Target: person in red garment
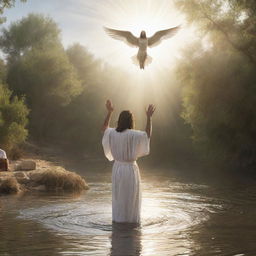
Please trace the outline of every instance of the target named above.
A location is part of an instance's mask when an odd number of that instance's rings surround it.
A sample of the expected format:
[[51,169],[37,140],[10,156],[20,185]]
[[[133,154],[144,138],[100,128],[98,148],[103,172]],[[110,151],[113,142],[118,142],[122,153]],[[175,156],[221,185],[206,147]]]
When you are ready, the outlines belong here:
[[114,109],[110,100],[106,101],[107,114],[102,129],[103,134],[102,143],[106,158],[110,161],[114,161],[112,172],[112,223],[141,223],[141,180],[139,168],[136,161],[138,158],[149,154],[150,148],[150,140],[152,129],[152,116],[156,108],[152,104],[148,106],[146,113],[147,121],[145,131],[135,130],[134,127],[133,114],[128,110],[122,111],[119,116],[117,127],[113,128],[109,127],[110,118]]

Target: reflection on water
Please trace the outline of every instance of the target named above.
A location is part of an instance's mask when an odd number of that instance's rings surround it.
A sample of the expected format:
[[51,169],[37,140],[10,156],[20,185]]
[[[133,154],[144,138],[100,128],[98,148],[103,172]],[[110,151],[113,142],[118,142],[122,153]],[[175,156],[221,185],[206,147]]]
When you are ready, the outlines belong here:
[[113,223],[112,226],[111,245],[110,256],[131,255],[137,256],[141,255],[142,250],[141,237],[141,227],[134,227],[134,225],[130,224]]
[[141,225],[112,223],[111,217],[111,173],[106,171],[104,175],[95,173],[92,177],[86,176],[89,183],[90,189],[80,196],[64,195],[43,195],[0,197],[0,255],[97,255],[119,256],[124,255],[159,255],[163,256],[190,255],[204,256],[213,255],[256,255],[256,246],[255,242],[256,232],[256,184],[233,184],[222,186],[205,185],[186,182],[165,176],[159,176],[142,175],[142,220]]

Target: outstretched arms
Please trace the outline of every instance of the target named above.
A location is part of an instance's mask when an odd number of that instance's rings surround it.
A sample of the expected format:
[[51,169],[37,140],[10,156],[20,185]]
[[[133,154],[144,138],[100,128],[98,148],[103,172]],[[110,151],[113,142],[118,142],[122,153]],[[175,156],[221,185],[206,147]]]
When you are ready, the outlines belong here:
[[[147,122],[145,130],[149,138],[151,137],[152,129],[152,117],[155,110],[156,109],[154,105],[152,104],[150,104],[146,110]],[[110,121],[111,119],[112,113],[114,110],[114,108],[112,102],[109,100],[107,100],[105,105],[107,110],[107,114],[105,118],[104,123],[103,123],[101,131],[104,132],[109,126]]]
[[148,136],[148,138],[150,138],[152,133],[152,117],[155,110],[156,109],[154,105],[152,104],[150,104],[147,109],[146,112],[147,118],[147,122],[145,130]]
[[105,105],[107,110],[107,114],[104,121],[101,131],[104,132],[109,126],[110,121],[112,114],[112,113],[114,110],[112,102],[109,100],[107,100]]

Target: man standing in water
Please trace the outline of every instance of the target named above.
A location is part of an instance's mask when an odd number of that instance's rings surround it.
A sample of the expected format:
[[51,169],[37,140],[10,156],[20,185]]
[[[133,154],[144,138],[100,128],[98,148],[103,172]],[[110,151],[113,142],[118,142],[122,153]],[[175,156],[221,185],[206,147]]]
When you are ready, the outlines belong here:
[[109,127],[110,120],[114,107],[109,99],[106,103],[107,114],[102,129],[104,133],[102,140],[103,147],[106,158],[110,161],[115,160],[112,169],[112,222],[119,223],[141,223],[141,180],[139,168],[136,161],[138,158],[149,154],[150,148],[150,140],[152,128],[152,118],[155,108],[151,103],[146,110],[147,122],[145,131],[135,130],[134,127],[134,119],[133,115],[129,110],[125,110],[120,113],[117,126],[116,128]]

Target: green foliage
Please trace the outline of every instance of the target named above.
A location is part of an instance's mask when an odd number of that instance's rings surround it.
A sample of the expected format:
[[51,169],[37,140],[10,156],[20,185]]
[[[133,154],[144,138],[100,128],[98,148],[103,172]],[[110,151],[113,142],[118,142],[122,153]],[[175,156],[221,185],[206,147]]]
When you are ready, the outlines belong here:
[[[69,146],[75,150],[81,151],[85,149],[93,151],[97,151],[100,133],[98,128],[102,121],[102,109],[98,107],[105,101],[104,96],[109,87],[114,86],[110,81],[109,77],[101,66],[101,63],[97,60],[88,52],[86,48],[78,44],[75,44],[67,49],[67,54],[70,61],[73,65],[82,84],[83,90],[81,94],[74,98],[69,105],[62,110],[65,117],[65,119],[61,120],[61,126],[55,125],[57,129],[55,133],[60,135],[64,138],[66,143],[68,142]],[[61,127],[70,127],[67,129],[61,129]]]
[[14,64],[10,66],[7,81],[11,88],[14,89],[17,94],[27,94],[29,105],[34,108],[37,105],[46,105],[50,104],[59,105],[66,105],[72,100],[70,99],[80,93],[81,89],[80,83],[73,68],[63,50],[64,49],[47,49],[44,51],[40,51],[37,49],[33,49]]
[[5,148],[6,150],[10,151],[26,139],[28,133],[25,127],[26,127],[28,121],[27,117],[29,112],[24,102],[24,98],[19,98],[15,96],[11,98],[11,92],[5,85],[0,85],[0,141],[1,147]]
[[99,60],[95,60],[92,54],[88,52],[86,48],[81,45],[77,43],[74,44],[68,48],[66,52],[71,64],[75,67],[77,73],[79,78],[82,82],[83,86],[84,87],[97,83],[99,83],[100,79],[99,72],[100,74],[100,64],[101,64]]
[[201,0],[197,1],[193,0],[177,0],[176,3],[177,7],[185,14],[189,24],[195,24],[202,36],[207,36],[210,42],[214,44],[217,47],[222,47],[223,42],[228,43],[230,47],[244,55],[256,66],[256,18],[255,9],[256,11],[255,1],[247,0],[242,1],[236,0],[220,0],[216,1],[208,0]]
[[[256,103],[255,44],[255,34],[249,26],[248,21],[255,21],[255,15],[254,3],[250,1],[210,1],[206,0],[196,1],[189,0],[187,1],[179,1],[178,5],[187,16],[188,22],[194,22],[206,42],[206,46],[202,41],[192,44],[184,50],[183,57],[177,65],[177,72],[183,86],[183,100],[184,108],[183,117],[191,126],[193,130],[193,138],[201,154],[212,163],[232,169],[253,169],[256,165],[256,153],[254,142],[256,127],[256,115],[253,109]],[[254,13],[251,17],[242,13]]]
[[14,59],[15,60],[33,49],[44,50],[45,48],[49,48],[57,46],[61,47],[60,36],[60,31],[56,23],[50,18],[43,15],[37,14],[29,14],[28,16],[16,22],[11,23],[10,27],[2,29],[2,34],[0,38],[0,45],[4,53],[8,56],[9,60]]
[[35,136],[39,139],[44,138],[49,131],[47,128],[51,122],[51,118],[55,118],[55,114],[59,111],[58,109],[70,103],[71,99],[76,96],[81,92],[81,84],[78,79],[77,74],[74,68],[71,64],[61,44],[59,37],[59,30],[55,22],[41,15],[30,14],[30,15],[17,22],[12,24],[8,30],[4,30],[2,38],[2,42],[6,42],[2,46],[5,51],[8,55],[8,70],[7,81],[10,87],[18,95],[26,95],[28,105],[31,110],[30,119],[30,124],[31,134]]
[[0,83],[3,82],[5,82],[6,78],[6,66],[3,60],[0,59]]
[[25,93],[27,96],[27,102],[32,111],[31,112],[30,121],[30,126],[34,135],[38,136],[38,140],[46,134],[45,133],[50,131],[47,128],[52,117],[54,120],[54,115],[58,109],[70,103],[71,99],[80,93],[81,89],[80,81],[77,78],[76,74],[65,53],[62,49],[52,49],[44,51],[33,50],[21,58],[21,60],[10,66],[7,81],[11,88],[20,95]]

